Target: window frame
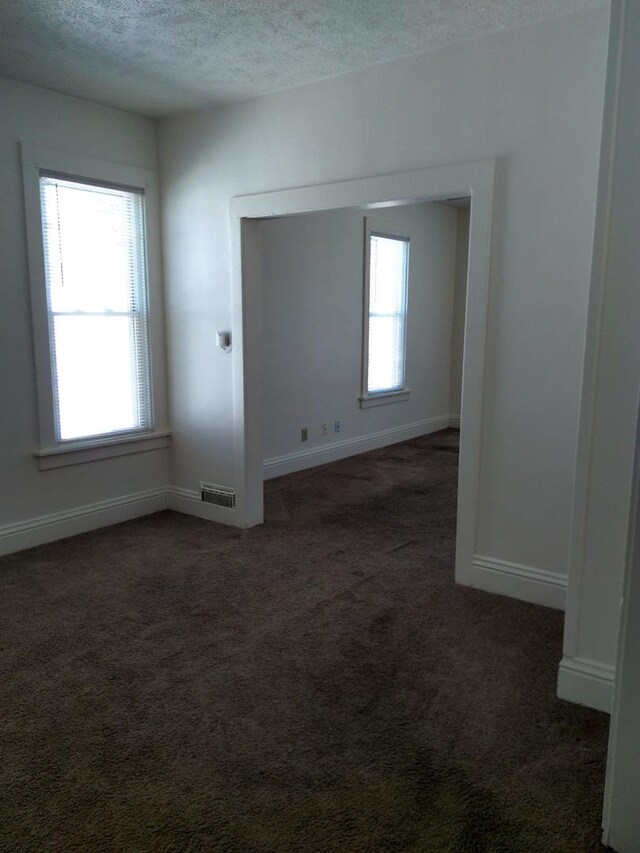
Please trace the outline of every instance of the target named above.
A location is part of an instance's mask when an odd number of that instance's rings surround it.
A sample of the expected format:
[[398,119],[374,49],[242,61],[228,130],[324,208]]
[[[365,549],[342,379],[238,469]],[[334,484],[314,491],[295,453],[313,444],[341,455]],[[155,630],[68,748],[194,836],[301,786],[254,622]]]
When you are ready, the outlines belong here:
[[[364,228],[363,301],[363,330],[361,394],[359,398],[360,409],[370,408],[409,400],[410,390],[407,383],[408,318],[410,267],[410,236],[396,233],[393,229],[382,227],[375,225],[371,219],[365,217]],[[403,384],[401,388],[397,389],[372,392],[368,391],[368,361],[370,318],[370,285],[371,237],[380,237],[400,241],[406,244],[406,259],[404,305],[404,335],[403,368]]]
[[[166,370],[164,363],[163,311],[160,273],[159,216],[156,174],[151,170],[40,147],[21,144],[35,368],[38,411],[39,445],[34,454],[42,470],[169,446],[170,433],[167,420]],[[40,174],[50,174],[90,184],[100,184],[143,192],[144,252],[146,275],[147,333],[149,388],[152,421],[150,427],[70,440],[60,440],[56,433],[54,388],[45,271],[45,260],[40,193]]]

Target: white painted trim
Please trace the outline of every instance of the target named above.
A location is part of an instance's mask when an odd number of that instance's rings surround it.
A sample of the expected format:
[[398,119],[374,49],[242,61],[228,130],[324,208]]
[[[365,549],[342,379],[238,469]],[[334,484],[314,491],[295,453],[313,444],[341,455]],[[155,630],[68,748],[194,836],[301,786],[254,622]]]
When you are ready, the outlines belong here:
[[[127,164],[97,159],[74,153],[21,143],[21,151],[33,335],[41,456],[39,463],[41,470],[68,463],[45,462],[51,448],[64,446],[56,441],[48,306],[46,298],[45,271],[39,180],[41,169],[67,175],[144,190],[144,220],[148,346],[149,358],[149,377],[153,427],[158,432],[168,432],[168,414],[164,320],[161,261],[158,177],[155,171]],[[92,447],[95,443],[88,438],[86,448]]]
[[482,590],[557,609],[564,610],[567,586],[567,576],[546,570],[509,562],[502,560],[476,555],[473,561],[472,586]]
[[432,167],[412,172],[357,179],[232,198],[230,202],[230,268],[233,326],[237,346],[233,351],[235,480],[238,484],[237,516],[245,527],[263,522],[261,378],[262,367],[261,278],[258,219],[353,207],[373,209],[415,203],[466,197],[471,199],[468,276],[465,318],[462,399],[455,578],[458,583],[471,585],[476,535],[482,435],[485,355],[490,283],[491,242],[495,165],[493,160]]
[[203,502],[199,491],[191,490],[178,487],[168,487],[168,508],[180,513],[197,517],[206,520],[222,523],[227,525],[239,527],[243,526],[235,510],[210,504]]
[[607,266],[608,262],[619,103],[624,23],[624,8],[621,2],[613,2],[610,7],[609,40],[596,207],[595,211],[584,358],[578,427],[570,536],[568,573],[570,580],[565,621],[563,651],[566,658],[578,657],[582,643],[581,613],[584,582],[584,569],[587,551],[588,517],[591,498],[591,475],[596,405]]
[[0,527],[0,556],[40,545],[164,510],[171,509],[184,514],[234,526],[243,526],[234,511],[202,502],[200,492],[177,487],[165,486],[78,507],[65,511],[37,517]]
[[168,487],[161,487],[83,506],[65,511],[37,517],[0,527],[0,555],[11,553],[85,532],[160,511],[168,508]]
[[258,194],[238,196],[231,199],[230,210],[232,218],[245,218],[254,219],[352,207],[367,207],[371,209],[430,201],[442,201],[454,197],[471,197],[474,186],[493,184],[495,165],[494,160],[483,160],[458,164],[438,166],[410,172],[390,174],[368,178],[359,178],[325,184],[293,188]]
[[37,459],[40,470],[46,470],[119,456],[146,452],[169,447],[170,443],[171,432],[167,430],[157,432],[134,435],[75,445],[63,445],[39,450],[33,454]]
[[449,427],[455,429],[460,429],[461,418],[459,414],[455,415],[450,413],[449,418]]
[[[616,674],[612,695],[607,767],[604,798],[602,843],[617,851],[637,851],[640,840],[640,823],[638,819],[637,794],[640,784],[640,730],[638,726],[638,709],[640,705],[640,602],[640,408],[637,407],[632,494],[627,537],[627,552],[623,582],[620,622],[616,660]],[[635,31],[640,30],[640,14],[634,10]],[[629,35],[628,51],[634,50],[633,29]]]
[[264,479],[270,479],[317,466],[400,442],[446,428],[449,422],[449,417],[445,415],[385,430],[306,449],[278,457],[269,458],[264,461],[263,468]]
[[385,392],[377,394],[364,395],[359,397],[359,405],[361,409],[364,409],[408,401],[411,393],[410,389],[406,388],[399,391],[389,392]]
[[584,658],[564,656],[560,662],[557,686],[557,694],[559,698],[605,712],[610,713],[612,704],[613,690],[615,678],[615,667]]
[[237,218],[230,222],[230,245],[232,320],[235,345],[231,355],[233,362],[233,392],[234,480],[236,484],[236,515],[239,525],[246,528],[263,523],[262,432],[262,304],[260,221]]

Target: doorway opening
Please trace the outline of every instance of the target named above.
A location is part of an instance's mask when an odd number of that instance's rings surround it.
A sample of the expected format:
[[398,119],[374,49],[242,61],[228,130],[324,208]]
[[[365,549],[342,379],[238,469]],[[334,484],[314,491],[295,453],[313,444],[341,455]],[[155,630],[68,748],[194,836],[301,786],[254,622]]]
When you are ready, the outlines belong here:
[[470,199],[468,264],[461,393],[461,421],[455,578],[458,583],[470,585],[475,541],[481,444],[485,341],[489,286],[489,271],[494,168],[492,160],[475,163],[429,169],[417,172],[386,176],[235,198],[231,205],[232,227],[232,283],[234,298],[234,327],[242,332],[235,337],[241,349],[234,378],[236,430],[236,463],[239,488],[237,509],[243,526],[252,526],[263,522],[262,370],[265,346],[262,327],[262,252],[260,242],[260,221],[320,211],[355,209],[375,212],[396,207],[457,199]]

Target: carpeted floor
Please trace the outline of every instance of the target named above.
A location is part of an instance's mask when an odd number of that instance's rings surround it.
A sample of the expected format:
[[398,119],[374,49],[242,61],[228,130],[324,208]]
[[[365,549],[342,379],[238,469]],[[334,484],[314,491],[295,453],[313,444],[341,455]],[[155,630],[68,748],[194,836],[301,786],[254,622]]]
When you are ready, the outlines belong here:
[[1,679],[0,850],[7,851],[232,851],[236,853],[411,851],[421,853],[596,853],[598,842],[608,717],[554,698],[557,664],[561,654],[562,613],[453,585],[456,465],[455,432],[444,432],[266,483],[268,523],[246,533],[167,512],[0,559]]

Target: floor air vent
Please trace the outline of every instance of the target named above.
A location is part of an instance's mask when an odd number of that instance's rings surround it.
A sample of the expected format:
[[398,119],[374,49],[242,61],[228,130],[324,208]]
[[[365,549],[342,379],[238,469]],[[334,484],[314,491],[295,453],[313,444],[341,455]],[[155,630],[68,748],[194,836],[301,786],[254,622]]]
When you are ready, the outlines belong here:
[[231,509],[235,509],[236,498],[236,494],[234,490],[226,487],[210,484],[200,483],[201,493],[201,500],[206,503]]

